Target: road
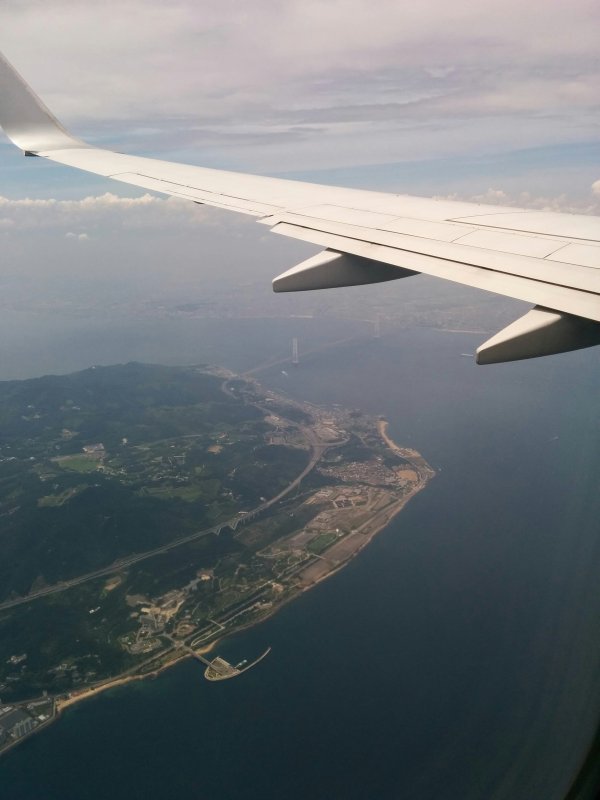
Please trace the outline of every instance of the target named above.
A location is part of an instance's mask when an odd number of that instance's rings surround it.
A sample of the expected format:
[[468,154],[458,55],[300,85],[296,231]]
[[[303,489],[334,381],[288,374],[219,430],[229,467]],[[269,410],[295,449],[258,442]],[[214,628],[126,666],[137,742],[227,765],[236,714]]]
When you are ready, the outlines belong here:
[[[130,555],[107,566],[78,576],[72,579],[48,586],[22,597],[14,598],[0,603],[0,611],[7,610],[56,593],[62,592],[95,579],[109,575],[161,554],[209,535],[218,535],[223,528],[228,527],[235,531],[237,526],[265,511],[278,502],[300,485],[302,481],[314,468],[326,450],[341,443],[322,443],[310,428],[298,425],[309,445],[311,453],[308,464],[297,477],[275,496],[246,513],[240,514],[213,527],[192,533],[150,550]],[[224,385],[223,390],[230,394],[229,388]]]

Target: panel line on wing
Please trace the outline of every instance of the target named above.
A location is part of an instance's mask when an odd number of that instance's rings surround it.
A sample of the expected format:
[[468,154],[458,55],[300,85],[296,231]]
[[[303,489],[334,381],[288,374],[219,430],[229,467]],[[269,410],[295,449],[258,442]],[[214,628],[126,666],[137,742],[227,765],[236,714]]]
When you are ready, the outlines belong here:
[[453,217],[451,221],[465,223],[488,228],[538,235],[548,235],[571,239],[600,243],[600,221],[597,216],[575,215],[553,212],[542,212],[531,210],[503,210],[489,211],[487,213]]
[[[287,222],[294,225],[384,246],[403,251],[416,253],[443,259],[448,262],[463,264],[504,274],[518,275],[531,280],[588,292],[596,295],[600,294],[600,272],[592,267],[576,265],[564,265],[560,262],[457,244],[440,242],[432,240],[421,240],[417,243],[413,237],[338,223],[333,223],[317,219],[312,219],[291,213],[277,217],[279,222]],[[559,267],[567,266],[566,270]]]
[[591,292],[532,279],[520,275],[500,272],[495,270],[420,253],[400,250],[396,248],[294,224],[282,222],[272,228],[275,232],[336,250],[395,265],[404,268],[505,295],[536,304],[542,303],[548,307],[600,321],[600,304],[598,294]]

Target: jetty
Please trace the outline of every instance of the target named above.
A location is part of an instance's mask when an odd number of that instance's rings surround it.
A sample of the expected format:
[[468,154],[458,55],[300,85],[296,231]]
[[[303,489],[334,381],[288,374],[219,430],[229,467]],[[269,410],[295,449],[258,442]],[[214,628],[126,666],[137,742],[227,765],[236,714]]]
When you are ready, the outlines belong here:
[[243,661],[234,666],[220,656],[217,656],[211,660],[206,659],[205,657],[190,648],[190,652],[195,658],[206,666],[204,677],[210,681],[217,681],[230,679],[238,676],[255,666],[267,656],[271,650],[269,646],[262,655],[249,664]]

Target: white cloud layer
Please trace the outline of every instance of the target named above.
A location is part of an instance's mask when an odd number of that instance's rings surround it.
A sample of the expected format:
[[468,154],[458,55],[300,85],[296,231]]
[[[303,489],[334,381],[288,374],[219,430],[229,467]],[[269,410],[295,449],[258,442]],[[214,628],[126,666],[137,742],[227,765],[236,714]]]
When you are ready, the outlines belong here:
[[89,235],[84,232],[80,233],[68,232],[64,235],[66,239],[75,240],[81,242],[89,241]]
[[495,205],[509,206],[546,211],[590,215],[600,215],[600,180],[592,185],[593,196],[587,201],[577,202],[567,195],[545,196],[533,195],[526,191],[514,193],[510,193],[500,189],[491,188],[483,193],[472,195],[467,198],[453,195],[446,199],[464,199],[473,202]]
[[42,229],[68,230],[64,237],[82,241],[89,238],[88,231],[96,229],[136,229],[171,230],[183,227],[187,228],[201,224],[215,224],[219,218],[190,202],[173,198],[159,198],[148,194],[133,198],[119,197],[109,192],[99,196],[89,196],[80,200],[42,199],[11,199],[0,196],[0,230],[8,231]]
[[[162,232],[166,233],[184,229],[189,233],[201,226],[220,227],[234,239],[241,228],[255,229],[254,224],[245,217],[212,209],[206,209],[185,200],[157,197],[146,194],[140,197],[128,198],[106,193],[99,196],[89,196],[80,200],[42,199],[11,199],[0,196],[0,234],[8,235],[25,231],[56,231],[66,239],[84,242],[90,239],[94,231],[100,234],[115,233],[125,230],[151,230],[154,238]],[[445,195],[446,198],[501,205],[507,205],[544,210],[600,215],[600,179],[591,186],[593,194],[587,201],[577,202],[565,195],[539,196],[524,192],[511,193],[499,188],[490,188],[484,193],[475,194]],[[267,241],[277,237],[266,236]]]

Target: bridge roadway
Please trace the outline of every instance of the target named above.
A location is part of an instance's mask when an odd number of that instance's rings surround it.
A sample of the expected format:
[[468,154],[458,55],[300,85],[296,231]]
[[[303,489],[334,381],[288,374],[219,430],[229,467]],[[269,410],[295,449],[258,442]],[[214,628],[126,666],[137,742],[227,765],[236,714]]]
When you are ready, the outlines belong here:
[[228,679],[235,677],[250,669],[264,659],[271,651],[270,647],[260,656],[251,663],[244,666],[240,669],[239,666],[234,666],[219,656],[215,656],[212,661],[207,659],[202,655],[189,646],[181,643],[177,643],[172,637],[168,636],[169,639],[177,646],[186,651],[196,659],[203,663],[206,667],[204,675],[207,680],[216,681]]
[[311,456],[307,465],[299,475],[275,496],[248,512],[243,512],[224,522],[210,528],[193,533],[156,548],[126,557],[108,566],[38,590],[25,596],[11,599],[0,603],[0,611],[7,610],[43,597],[64,591],[100,577],[109,575],[138,563],[209,535],[219,535],[224,528],[228,527],[235,532],[239,524],[244,524],[272,506],[296,488],[315,466],[327,449],[340,443],[322,443],[309,427],[298,426],[306,437],[311,450]]
[[[209,680],[221,680],[234,677],[242,671],[219,656],[215,656],[212,661],[207,659],[201,654],[188,645],[176,640],[170,634],[165,636],[175,647],[188,653],[206,666],[205,677]],[[209,669],[213,672],[214,676],[209,674]]]

